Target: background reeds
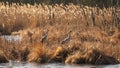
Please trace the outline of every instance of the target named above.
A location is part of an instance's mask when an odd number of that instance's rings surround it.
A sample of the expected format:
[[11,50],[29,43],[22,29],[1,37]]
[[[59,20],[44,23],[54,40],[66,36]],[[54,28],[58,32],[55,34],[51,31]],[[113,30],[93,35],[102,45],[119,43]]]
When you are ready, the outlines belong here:
[[97,6],[102,8],[103,7],[109,7],[116,6],[120,6],[119,3],[120,5],[120,1],[118,0],[0,0],[0,2],[4,2],[5,4],[9,3],[10,6],[12,3],[16,3],[20,5],[26,4],[30,3],[29,4],[33,5],[38,4],[42,4],[43,3],[47,5],[48,5],[52,4],[51,5],[55,4],[59,4],[63,3],[65,5],[69,5],[67,4],[72,3],[76,5],[81,5],[79,4],[90,6]]

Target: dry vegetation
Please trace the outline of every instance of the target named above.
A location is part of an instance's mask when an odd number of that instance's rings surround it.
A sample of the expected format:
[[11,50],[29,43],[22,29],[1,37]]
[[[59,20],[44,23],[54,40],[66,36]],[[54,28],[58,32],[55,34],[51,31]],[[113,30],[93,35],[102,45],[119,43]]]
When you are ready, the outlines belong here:
[[1,37],[0,40],[0,62],[6,62],[10,60],[19,61],[37,62],[42,63],[56,62],[67,63],[72,63],[78,64],[82,63],[95,64],[116,64],[120,62],[120,8],[118,7],[105,8],[101,9],[97,7],[92,7],[72,5],[72,4],[64,6],[62,4],[60,5],[53,5],[55,6],[41,4],[43,5],[33,5],[35,6],[29,5],[30,4],[21,6],[14,4],[10,7],[1,3],[0,4],[0,34],[7,34],[13,36],[19,35],[22,39],[22,41],[18,42],[11,41],[13,42],[11,42]]

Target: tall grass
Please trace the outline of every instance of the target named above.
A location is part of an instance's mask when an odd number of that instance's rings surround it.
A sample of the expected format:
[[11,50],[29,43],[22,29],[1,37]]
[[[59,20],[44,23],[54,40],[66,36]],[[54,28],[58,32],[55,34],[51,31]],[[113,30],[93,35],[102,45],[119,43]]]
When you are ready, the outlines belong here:
[[83,26],[84,27],[86,25],[91,26],[95,25],[100,28],[104,30],[108,30],[112,28],[116,28],[120,29],[119,26],[119,7],[117,8],[107,8],[101,9],[97,7],[91,8],[93,7],[81,6],[77,6],[70,4],[72,5],[66,5],[66,7],[61,4],[62,5],[57,5],[53,6],[49,5],[49,6],[42,4],[44,5],[37,5],[33,6],[28,4],[29,5],[18,6],[20,5],[13,4],[11,7],[3,5],[1,5],[0,14],[1,12],[0,21],[0,27],[1,25],[0,31],[4,34],[11,34],[11,32],[20,30],[21,29],[25,29],[29,27],[43,27],[49,25],[58,25],[60,26],[64,24],[65,25],[78,24],[76,28],[79,28],[79,26]]
[[[1,44],[0,45],[0,56],[7,61],[10,60],[20,61],[37,62],[41,62],[39,63],[46,62],[53,62],[72,63],[76,63],[80,64],[81,63],[102,64],[110,64],[119,63],[120,59],[120,46],[119,48],[120,42],[120,17],[119,12],[120,8],[119,7],[105,8],[101,9],[98,7],[93,7],[73,5],[73,4],[68,5],[64,6],[61,4],[59,5],[57,4],[53,6],[51,5],[46,5],[42,4],[38,5],[28,5],[30,4],[20,6],[15,4],[12,4],[12,6],[5,5],[1,3],[0,8],[0,32],[3,34],[8,34],[13,36],[16,35],[22,37],[23,41],[20,42],[22,43],[18,43],[14,42],[10,43],[1,38],[0,39]],[[60,43],[63,42],[64,40],[64,43]]]

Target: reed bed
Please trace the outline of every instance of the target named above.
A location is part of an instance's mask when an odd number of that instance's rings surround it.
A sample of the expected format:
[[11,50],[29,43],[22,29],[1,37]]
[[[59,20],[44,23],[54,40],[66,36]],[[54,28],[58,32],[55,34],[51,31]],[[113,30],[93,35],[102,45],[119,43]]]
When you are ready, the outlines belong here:
[[71,4],[64,6],[62,4],[58,5],[46,5],[42,4],[38,5],[28,5],[30,4],[20,6],[20,5],[13,4],[10,6],[6,5],[6,6],[2,3],[0,3],[0,31],[2,35],[18,36],[22,38],[22,39],[23,40],[18,43],[13,41],[12,42],[8,41],[3,38],[0,38],[0,43],[1,41],[0,48],[0,62],[6,62],[10,60],[19,61],[25,61],[32,62],[45,63],[58,62],[68,64],[66,63],[77,64],[85,63],[88,64],[116,64],[120,62],[120,26],[120,12],[119,14],[120,9],[119,7],[115,7],[105,8],[101,9],[97,7],[91,7],[85,6],[79,5],[81,6]]

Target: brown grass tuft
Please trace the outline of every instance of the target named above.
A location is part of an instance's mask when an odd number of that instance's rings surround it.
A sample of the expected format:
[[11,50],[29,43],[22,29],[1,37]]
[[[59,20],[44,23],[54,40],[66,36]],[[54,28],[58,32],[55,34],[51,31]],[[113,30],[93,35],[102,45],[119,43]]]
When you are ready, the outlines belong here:
[[118,64],[119,62],[119,61],[112,57],[108,56],[104,54],[100,51],[92,49],[93,50],[90,50],[85,53],[76,52],[75,54],[71,55],[69,55],[65,61],[66,65],[67,63],[76,64],[84,63],[87,64],[94,64],[98,65],[103,64]]
[[29,54],[28,57],[28,62],[41,62],[41,64],[44,59],[42,58],[45,57],[45,50],[46,52],[45,47],[42,43],[37,43],[35,44],[34,44],[32,49],[31,49]]
[[[82,54],[80,52],[76,52],[76,53],[72,55],[68,55],[68,56],[65,61],[66,64],[70,63],[71,64],[78,64],[80,59],[82,58]],[[81,60],[81,62],[82,62],[82,61]]]
[[51,56],[51,57],[48,62],[64,62],[65,58],[65,57],[67,54],[64,48],[60,46],[58,47],[54,50],[52,55]]

